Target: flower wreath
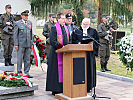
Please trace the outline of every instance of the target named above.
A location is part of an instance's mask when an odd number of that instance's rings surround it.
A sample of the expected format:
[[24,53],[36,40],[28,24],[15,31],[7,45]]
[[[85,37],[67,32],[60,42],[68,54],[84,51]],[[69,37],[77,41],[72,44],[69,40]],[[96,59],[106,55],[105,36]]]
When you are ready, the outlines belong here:
[[129,34],[131,35],[128,35],[124,37],[119,41],[117,45],[118,45],[119,54],[120,56],[120,60],[124,63],[122,64],[126,65],[126,67],[131,68],[131,72],[133,69],[133,34]]
[[16,87],[27,86],[32,87],[33,86],[33,82],[28,78],[25,76],[23,76],[23,74],[14,73],[10,73],[4,72],[4,74],[0,74],[0,86],[7,87]]
[[[46,47],[44,42],[36,35],[34,35],[33,38],[33,42],[34,46],[38,47],[37,48],[37,53],[39,54],[39,58],[41,59],[39,59],[41,63],[43,63],[45,59],[45,49]],[[35,56],[33,52],[34,51],[32,47],[32,51],[30,59],[31,64],[34,65],[34,63],[37,67],[38,65],[36,64],[35,57]]]

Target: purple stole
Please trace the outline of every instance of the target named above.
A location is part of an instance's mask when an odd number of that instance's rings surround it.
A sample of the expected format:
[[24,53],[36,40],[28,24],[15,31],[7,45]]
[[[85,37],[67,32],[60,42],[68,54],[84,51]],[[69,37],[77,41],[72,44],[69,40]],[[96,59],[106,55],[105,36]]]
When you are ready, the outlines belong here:
[[[63,54],[61,53],[57,53],[58,59],[58,73],[59,79],[59,83],[62,83],[63,81]],[[57,35],[57,41],[61,44],[63,45],[63,37],[61,27],[59,23],[57,21],[56,25]],[[69,32],[66,25],[64,25],[65,30],[67,34],[68,39],[69,41]]]

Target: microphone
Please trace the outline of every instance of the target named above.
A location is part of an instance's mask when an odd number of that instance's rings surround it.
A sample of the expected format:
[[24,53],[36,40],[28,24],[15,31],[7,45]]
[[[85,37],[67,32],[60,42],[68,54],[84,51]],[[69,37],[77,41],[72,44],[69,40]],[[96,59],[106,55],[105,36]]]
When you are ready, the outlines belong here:
[[[93,38],[89,35],[88,36],[88,33],[86,37],[88,38],[82,38],[83,41],[89,40],[89,39],[93,41],[100,46],[101,46],[103,45],[98,42]],[[73,32],[75,35],[76,31],[76,30],[80,31],[82,34],[83,36],[83,32],[78,28],[75,28],[74,32]],[[76,34],[77,35],[82,35],[80,34]]]

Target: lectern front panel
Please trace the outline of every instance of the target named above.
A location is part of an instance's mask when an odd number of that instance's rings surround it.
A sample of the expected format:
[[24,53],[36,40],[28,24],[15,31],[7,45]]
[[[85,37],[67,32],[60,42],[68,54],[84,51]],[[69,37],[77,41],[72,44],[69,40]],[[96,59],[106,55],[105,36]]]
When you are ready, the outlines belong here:
[[80,57],[82,58],[73,58],[73,82],[74,86],[76,84],[85,84],[85,57]]

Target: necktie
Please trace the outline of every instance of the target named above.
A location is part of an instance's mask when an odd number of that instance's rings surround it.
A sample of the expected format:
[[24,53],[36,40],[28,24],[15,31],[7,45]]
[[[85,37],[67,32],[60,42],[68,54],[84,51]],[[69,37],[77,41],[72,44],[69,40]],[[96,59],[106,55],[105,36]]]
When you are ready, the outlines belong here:
[[27,21],[25,21],[26,26],[27,25]]

